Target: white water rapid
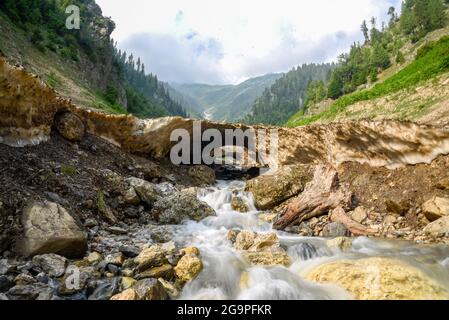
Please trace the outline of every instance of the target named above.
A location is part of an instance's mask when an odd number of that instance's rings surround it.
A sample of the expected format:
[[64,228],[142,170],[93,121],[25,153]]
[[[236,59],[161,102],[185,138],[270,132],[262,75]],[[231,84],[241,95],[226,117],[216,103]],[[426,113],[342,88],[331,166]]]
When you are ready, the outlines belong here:
[[[404,260],[421,270],[443,286],[449,289],[449,246],[427,246],[398,241],[382,241],[365,238],[354,239],[352,248],[347,252],[329,248],[326,244],[326,239],[318,238],[307,238],[273,230],[271,225],[259,219],[258,215],[262,213],[256,210],[251,194],[244,192],[244,181],[219,181],[215,187],[202,190],[198,198],[214,208],[217,214],[198,223],[192,221],[185,223],[176,235],[176,241],[186,245],[199,247],[204,265],[204,269],[196,279],[185,286],[180,298],[189,300],[212,299],[253,299],[257,300],[290,299],[351,299],[350,295],[345,290],[333,285],[322,285],[305,280],[302,275],[312,268],[324,263],[341,259],[350,259],[368,257],[387,257]],[[250,230],[258,232],[276,232],[283,246],[294,262],[290,267],[256,267],[248,265],[227,239],[227,232],[231,229]],[[239,213],[231,209],[231,202],[233,195],[239,195],[252,210],[248,213]],[[240,281],[243,272],[247,272],[246,286],[241,287]]]

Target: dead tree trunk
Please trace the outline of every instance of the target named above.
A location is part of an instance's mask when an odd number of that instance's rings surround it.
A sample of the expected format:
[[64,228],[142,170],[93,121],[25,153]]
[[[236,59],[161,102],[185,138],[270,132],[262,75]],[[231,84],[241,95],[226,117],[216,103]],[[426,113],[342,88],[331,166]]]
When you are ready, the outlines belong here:
[[339,222],[343,224],[354,236],[364,236],[375,233],[374,232],[374,231],[359,223],[355,221],[347,215],[345,211],[342,207],[340,207],[333,209],[330,213],[330,217],[331,221],[335,222]]
[[327,166],[318,166],[315,171],[313,180],[307,184],[303,192],[294,200],[289,204],[283,212],[279,214],[275,221],[273,226],[275,229],[282,230],[289,226],[300,224],[303,221],[319,215],[327,214],[331,210],[340,206],[350,209],[352,201],[352,194],[349,192],[339,187],[338,174],[334,168]]

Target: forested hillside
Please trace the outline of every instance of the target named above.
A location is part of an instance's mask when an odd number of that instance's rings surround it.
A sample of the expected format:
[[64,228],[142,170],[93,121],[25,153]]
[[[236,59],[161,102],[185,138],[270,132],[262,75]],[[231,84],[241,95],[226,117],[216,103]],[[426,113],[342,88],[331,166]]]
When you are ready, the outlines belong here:
[[[433,32],[446,26],[448,21],[447,8],[449,1],[437,0],[407,0],[403,2],[401,16],[396,13],[394,7],[389,8],[388,14],[390,18],[388,23],[378,23],[374,17],[369,23],[362,21],[361,30],[365,39],[364,44],[354,43],[349,52],[340,56],[338,66],[332,73],[327,83],[311,82],[308,89],[308,101],[306,105],[306,109],[326,99],[336,100],[327,110],[319,114],[305,115],[301,110],[290,119],[289,124],[293,126],[313,122],[324,118],[329,119],[344,111],[346,107],[357,102],[374,99],[409,88],[449,70],[449,44],[446,38],[438,39],[439,32],[432,37],[426,37]],[[448,33],[443,31],[441,36]]]
[[[185,116],[185,112],[180,105],[171,99],[163,83],[159,82],[155,75],[146,74],[145,67],[138,58],[135,62],[132,54],[128,55],[119,51],[110,36],[116,25],[111,19],[103,17],[100,7],[92,0],[45,0],[41,1],[29,0],[6,0],[0,2],[0,22],[1,32],[0,51],[10,60],[21,64],[38,74],[51,86],[83,106],[121,113],[127,111],[141,117],[152,117],[168,115],[178,115]],[[80,9],[80,29],[69,29],[65,26],[68,15],[65,11],[70,4],[77,5]]]
[[329,72],[335,68],[335,64],[304,64],[295,68],[276,81],[272,86],[264,91],[261,97],[256,100],[253,106],[250,114],[243,118],[243,122],[250,124],[263,124],[282,125],[295,113],[304,106],[306,98],[306,89],[311,81],[324,81],[328,78]]

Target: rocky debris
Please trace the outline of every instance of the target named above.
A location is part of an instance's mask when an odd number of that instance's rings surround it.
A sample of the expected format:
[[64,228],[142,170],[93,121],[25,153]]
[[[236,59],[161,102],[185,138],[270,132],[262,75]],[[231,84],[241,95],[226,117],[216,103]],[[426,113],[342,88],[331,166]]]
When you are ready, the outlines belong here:
[[422,210],[427,219],[432,222],[439,219],[440,218],[445,216],[449,216],[449,199],[436,196],[426,202],[422,205]]
[[123,191],[123,200],[124,200],[126,204],[133,205],[138,205],[141,201],[141,200],[136,191],[133,187],[131,187]]
[[16,244],[16,248],[19,254],[26,256],[31,256],[48,253],[54,253],[69,257],[75,257],[83,255],[87,248],[87,241],[86,237],[69,213],[61,206],[52,202],[42,203],[35,202],[25,207],[22,213],[21,220],[24,230],[23,236]]
[[158,279],[158,280],[164,288],[167,293],[171,299],[176,299],[178,298],[180,294],[180,290],[181,290],[177,285],[165,280],[161,278]]
[[114,224],[118,222],[118,221],[115,215],[112,210],[107,204],[105,200],[105,195],[101,190],[97,195],[97,209],[100,215],[108,222],[112,224]]
[[121,288],[122,290],[126,290],[133,287],[137,281],[137,280],[133,279],[135,278],[125,276],[121,278]]
[[126,257],[130,258],[134,258],[138,256],[140,252],[140,250],[138,247],[130,245],[123,245],[119,247],[119,251],[123,253]]
[[207,217],[215,215],[215,211],[207,204],[197,199],[197,197],[187,193],[179,192],[167,197],[159,199],[154,205],[152,212],[154,219],[160,223],[165,224],[179,224],[188,219],[196,221],[200,221]]
[[304,221],[327,213],[331,210],[340,207],[348,209],[352,207],[353,196],[351,192],[339,186],[338,173],[334,168],[327,166],[321,165],[316,167],[313,179],[306,185],[304,191],[297,198],[290,202],[287,206],[278,216],[274,222],[273,227],[277,229],[282,230],[289,226],[298,225]]
[[321,265],[317,267],[307,274],[306,278],[311,281],[322,283],[331,283],[338,284],[354,296],[355,299],[364,300],[434,300],[449,299],[449,292],[442,287],[418,269],[398,260],[383,258],[367,258],[358,260],[342,260]]
[[125,181],[129,186],[133,188],[142,201],[148,205],[151,206],[159,199],[159,196],[156,187],[151,183],[145,180],[132,177],[125,180]]
[[340,222],[333,222],[326,225],[323,230],[323,237],[333,238],[338,237],[344,237],[349,235],[349,231],[346,227],[345,225]]
[[203,269],[203,264],[201,260],[197,255],[193,254],[186,254],[180,259],[178,263],[174,269],[176,277],[183,283],[190,281],[196,278]]
[[445,235],[449,234],[449,216],[445,216],[429,224],[423,229],[423,233],[427,234],[436,235]]
[[34,256],[32,260],[34,264],[51,277],[61,277],[65,272],[68,263],[66,258],[55,254],[46,254],[42,255]]
[[449,178],[444,178],[442,179],[434,186],[438,189],[443,190],[447,190],[445,191],[449,190]]
[[285,166],[278,169],[276,173],[272,175],[263,175],[251,180],[247,181],[245,190],[250,192],[253,194],[256,207],[262,210],[268,210],[273,208],[284,201],[297,195],[304,190],[305,183],[311,178],[308,167],[304,166]]
[[95,264],[103,260],[103,256],[100,253],[96,252],[92,252],[85,258],[89,265],[90,264]]
[[80,142],[83,138],[86,132],[86,129],[84,124],[80,117],[73,113],[69,112],[65,112],[56,115],[55,118],[54,125],[60,134],[66,139],[73,142]]
[[336,237],[338,238],[331,239],[326,242],[326,245],[330,248],[337,248],[342,251],[346,251],[351,249],[352,245],[352,239],[347,237]]
[[231,201],[231,208],[235,211],[242,213],[245,213],[249,211],[249,207],[248,206],[241,197],[233,197]]
[[188,172],[189,176],[193,179],[195,184],[199,187],[204,187],[209,186],[214,184],[216,179],[215,172],[215,171],[207,166],[201,165],[196,165],[198,166],[193,166],[189,168]]
[[407,213],[410,208],[410,205],[406,202],[404,201],[400,203],[398,203],[390,199],[389,199],[385,201],[385,206],[387,211],[393,213],[403,216]]
[[89,295],[88,300],[108,300],[114,295],[118,293],[120,285],[120,278],[114,277],[114,278],[98,280],[96,284],[95,290],[93,291],[91,295]]

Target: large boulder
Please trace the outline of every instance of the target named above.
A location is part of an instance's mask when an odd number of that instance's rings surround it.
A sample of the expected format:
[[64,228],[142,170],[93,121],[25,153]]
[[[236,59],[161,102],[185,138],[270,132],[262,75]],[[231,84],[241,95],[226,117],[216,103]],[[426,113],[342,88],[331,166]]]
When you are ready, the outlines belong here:
[[422,210],[424,214],[429,221],[434,221],[445,216],[449,216],[449,200],[448,198],[436,197],[436,196],[424,203],[422,207]]
[[449,234],[449,216],[445,216],[427,225],[423,230],[424,233],[430,234],[436,236],[442,235]]
[[155,204],[152,211],[153,218],[163,224],[179,224],[185,220],[189,220],[200,221],[207,217],[215,215],[215,211],[207,204],[197,199],[197,197],[191,194],[182,192],[178,192],[170,196],[159,199]]
[[21,222],[24,228],[24,235],[16,242],[16,249],[19,254],[25,256],[31,256],[48,253],[54,253],[69,257],[82,257],[87,248],[87,240],[85,235],[68,212],[61,206],[55,203],[49,202],[43,203],[35,202],[24,208],[21,218]]
[[306,277],[309,280],[320,283],[331,283],[336,284],[342,287],[352,294],[355,299],[364,300],[426,300],[449,299],[449,292],[418,269],[399,260],[383,258],[368,258],[357,260],[344,260],[333,262],[319,266],[312,270]]
[[306,183],[312,178],[311,173],[307,166],[296,165],[298,166],[285,166],[280,168],[275,174],[269,175],[263,175],[248,181],[246,185],[246,191],[249,191],[253,194],[256,206],[262,210],[269,210],[288,199],[297,195],[303,191]]
[[73,113],[69,112],[65,112],[60,114],[56,115],[54,124],[59,133],[66,139],[73,142],[77,142],[81,141],[85,134],[86,128],[81,118]]

